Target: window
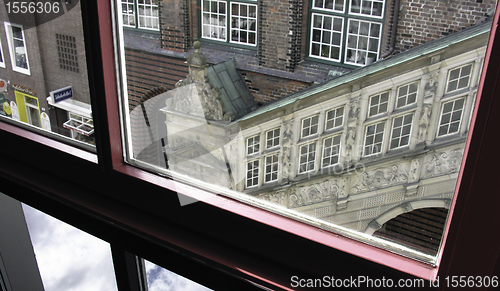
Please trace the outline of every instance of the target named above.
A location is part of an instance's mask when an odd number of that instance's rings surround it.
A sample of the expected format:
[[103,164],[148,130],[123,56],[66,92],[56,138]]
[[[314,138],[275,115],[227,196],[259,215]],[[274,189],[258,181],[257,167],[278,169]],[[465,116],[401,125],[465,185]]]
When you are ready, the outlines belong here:
[[400,108],[415,103],[417,98],[418,84],[420,83],[416,82],[413,82],[413,83],[399,87],[397,92],[396,107],[396,108]]
[[443,102],[438,130],[437,135],[439,137],[458,132],[460,128],[461,120],[464,107],[465,103],[465,98],[462,98],[444,103]]
[[377,60],[379,56],[380,44],[382,32],[382,20],[384,9],[384,1],[374,0],[376,1],[354,0],[343,1],[325,0],[312,0],[311,19],[309,56],[320,59],[358,66],[362,66],[367,65]]
[[310,172],[315,170],[316,146],[316,142],[313,142],[300,146],[299,163],[299,173],[303,173]]
[[73,135],[74,139],[77,134],[81,134],[88,137],[89,136],[93,134],[94,130],[93,122],[92,118],[81,116],[77,114],[69,112],[69,120],[64,123],[63,126],[74,131]]
[[272,148],[280,145],[280,128],[276,128],[276,129],[268,131],[266,134],[266,148]]
[[396,117],[393,120],[391,137],[390,144],[390,149],[393,149],[409,145],[411,134],[412,125],[413,119],[413,113],[402,116]]
[[238,44],[255,46],[257,42],[257,9],[256,1],[241,2],[222,0],[224,1],[210,0],[202,0],[201,19],[202,38]]
[[469,64],[449,71],[448,77],[446,93],[452,92],[469,86],[470,77],[472,72],[472,64]]
[[255,160],[247,163],[246,187],[249,188],[254,187],[259,185],[259,160]]
[[123,26],[127,27],[143,29],[152,30],[159,30],[159,17],[158,0],[122,0],[121,3]]
[[8,22],[5,22],[5,26],[10,56],[13,70],[25,74],[30,75],[30,70],[26,45],[25,41],[25,37],[22,25],[12,24]]
[[364,148],[363,155],[366,156],[379,153],[382,151],[382,146],[384,134],[385,121],[382,122],[366,126]]
[[326,112],[325,130],[329,130],[332,129],[337,128],[343,125],[344,109],[344,107],[339,107]]
[[318,129],[319,115],[316,115],[311,117],[305,118],[302,121],[302,129],[301,134],[302,138],[303,138],[314,135],[318,133]]
[[264,172],[265,177],[264,182],[268,182],[277,181],[278,179],[278,154],[274,154],[265,157],[265,174]]
[[388,109],[389,91],[377,95],[371,96],[370,99],[368,115],[369,117],[377,115],[383,113],[387,112]]
[[323,150],[322,163],[322,167],[327,167],[338,164],[339,160],[340,150],[341,135],[338,135],[330,137],[324,139],[323,142]]
[[247,139],[247,155],[252,155],[250,154],[258,153],[260,150],[260,135],[256,135]]
[[64,35],[60,34],[56,34],[56,38],[59,61],[60,68],[66,70],[74,72],[79,73],[78,56],[76,45],[76,38],[72,36]]

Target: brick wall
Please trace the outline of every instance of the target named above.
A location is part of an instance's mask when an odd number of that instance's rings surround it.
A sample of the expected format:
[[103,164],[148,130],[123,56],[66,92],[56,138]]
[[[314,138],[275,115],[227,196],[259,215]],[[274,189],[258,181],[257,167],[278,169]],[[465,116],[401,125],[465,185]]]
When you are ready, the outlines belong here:
[[169,50],[181,52],[186,52],[189,48],[191,44],[191,36],[190,13],[189,0],[164,0],[159,3],[161,43],[162,48]]
[[149,53],[142,51],[127,49],[125,53],[129,102],[130,109],[135,108],[138,104],[140,98],[154,88],[163,87],[169,89],[173,89],[178,81],[185,78],[188,73],[188,68],[185,63],[185,59],[176,59],[161,55]]
[[496,1],[492,0],[408,0],[402,0],[397,33],[397,51],[404,51],[463,29],[482,22],[486,19],[486,15],[490,10],[494,9]]
[[313,84],[298,81],[266,75],[247,71],[240,71],[244,78],[246,83],[252,94],[256,102],[261,104],[270,102],[289,95],[312,85]]

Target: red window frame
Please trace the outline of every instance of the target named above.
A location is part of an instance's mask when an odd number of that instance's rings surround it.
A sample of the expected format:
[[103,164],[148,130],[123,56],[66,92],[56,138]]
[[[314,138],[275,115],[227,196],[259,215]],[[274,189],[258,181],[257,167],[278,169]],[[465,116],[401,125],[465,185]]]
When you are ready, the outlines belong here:
[[[6,141],[0,154],[0,191],[112,243],[112,248],[131,252],[209,286],[226,286],[214,279],[224,278],[228,283],[249,282],[273,289],[293,290],[290,284],[291,277],[308,278],[367,276],[374,278],[408,278],[441,279],[440,289],[446,289],[444,278],[455,276],[492,276],[500,273],[500,234],[497,230],[500,223],[500,196],[496,192],[499,158],[496,150],[500,139],[496,125],[500,123],[500,114],[494,114],[500,107],[500,87],[500,56],[491,53],[500,51],[500,37],[496,33],[499,15],[498,8],[495,15],[477,97],[478,106],[474,112],[456,192],[450,211],[452,219],[448,221],[437,265],[432,266],[335,234],[220,196],[148,172],[126,164],[123,158],[113,36],[111,4],[107,1],[88,1],[81,9],[89,17],[83,21],[90,59],[92,104],[96,134],[97,156],[0,121],[0,140]],[[182,207],[178,203],[177,192],[202,202]],[[193,272],[192,268],[203,269],[204,275]],[[75,169],[70,174],[68,168]]]

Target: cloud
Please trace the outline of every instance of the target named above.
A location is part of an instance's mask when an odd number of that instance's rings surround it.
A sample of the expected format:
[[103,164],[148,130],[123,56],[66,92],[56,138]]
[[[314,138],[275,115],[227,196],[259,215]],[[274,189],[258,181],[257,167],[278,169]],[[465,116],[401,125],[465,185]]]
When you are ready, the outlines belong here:
[[43,283],[46,291],[108,291],[117,290],[112,261],[110,247],[108,243],[90,235],[26,205],[23,205],[26,220]]
[[212,290],[183,277],[176,274],[170,271],[160,267],[150,262],[145,260],[145,265],[147,277],[149,291],[203,291]]

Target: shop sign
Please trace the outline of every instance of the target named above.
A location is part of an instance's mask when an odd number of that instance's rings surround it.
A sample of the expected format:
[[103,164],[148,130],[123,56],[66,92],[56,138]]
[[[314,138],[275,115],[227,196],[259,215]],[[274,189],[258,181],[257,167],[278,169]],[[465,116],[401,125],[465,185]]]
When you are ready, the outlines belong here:
[[7,89],[7,82],[5,80],[1,79],[0,80],[0,92],[5,92]]
[[23,92],[31,95],[36,96],[36,92],[32,90],[30,89],[32,88],[27,88],[21,85],[17,84],[13,84],[12,87],[16,90],[20,92]]
[[73,96],[72,86],[68,86],[54,91],[51,91],[50,94],[52,96],[55,103],[62,101],[66,99],[72,98]]
[[13,119],[16,120],[20,121],[19,110],[18,112],[17,104],[13,101],[11,101],[10,104],[11,114]]
[[46,112],[42,112],[40,116],[41,118],[41,120],[42,128],[46,130],[51,131],[50,119],[47,113]]

